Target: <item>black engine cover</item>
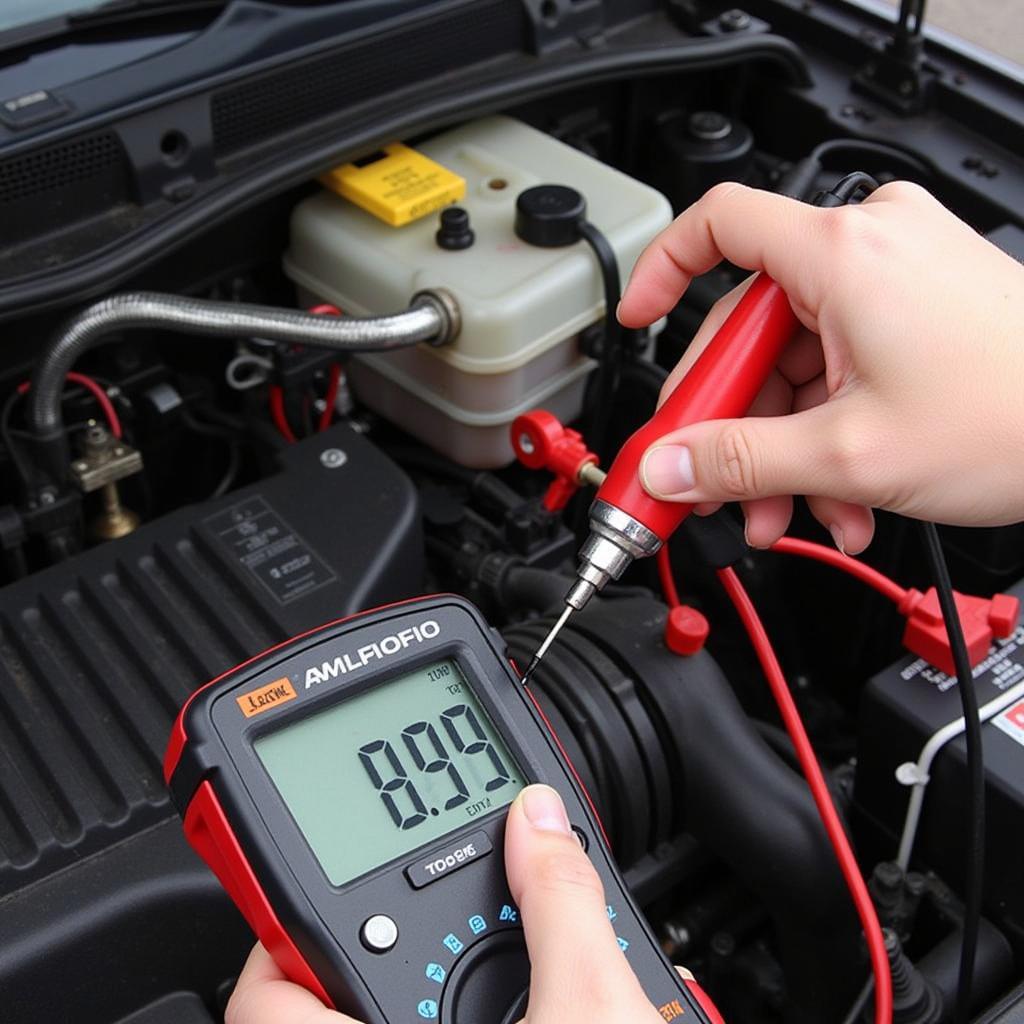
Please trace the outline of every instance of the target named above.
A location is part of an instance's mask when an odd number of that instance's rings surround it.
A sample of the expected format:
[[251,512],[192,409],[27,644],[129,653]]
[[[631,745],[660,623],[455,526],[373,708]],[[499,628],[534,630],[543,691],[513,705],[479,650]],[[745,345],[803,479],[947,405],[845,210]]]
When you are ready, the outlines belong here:
[[[168,909],[179,908],[185,930],[194,930],[197,905],[209,900],[209,923],[228,921],[232,937],[245,934],[211,878],[185,846],[162,780],[161,763],[173,717],[196,686],[278,642],[345,614],[417,594],[422,590],[423,548],[416,491],[402,472],[369,442],[343,425],[284,451],[278,474],[207,505],[188,507],[0,591],[0,886],[5,952],[0,970],[5,1022],[51,1019],[110,1022],[174,988],[156,978],[164,971],[192,980],[209,974],[209,943],[173,942],[129,981],[119,965],[94,962],[101,950],[140,950],[178,927]],[[131,848],[131,878],[110,869]],[[150,849],[154,835],[162,836],[159,866]]]

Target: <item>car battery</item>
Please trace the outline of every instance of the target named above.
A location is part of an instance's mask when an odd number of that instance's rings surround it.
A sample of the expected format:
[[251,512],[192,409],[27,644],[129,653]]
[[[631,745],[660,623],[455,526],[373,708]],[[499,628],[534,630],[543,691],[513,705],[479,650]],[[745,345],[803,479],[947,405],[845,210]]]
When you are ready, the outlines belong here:
[[[913,770],[927,741],[941,728],[963,716],[956,680],[919,658],[907,657],[875,676],[868,684],[863,700],[854,800],[863,825],[885,844],[879,849],[883,856],[895,857],[910,799]],[[995,921],[1024,938],[1024,693],[982,725],[986,786],[986,832],[985,913]],[[962,733],[941,748],[930,767],[911,865],[933,871],[954,888],[962,891],[967,853],[967,812],[968,780],[965,768],[966,745]],[[1012,690],[1024,689],[1024,624],[1009,637],[995,642],[986,658],[974,668],[973,679],[980,708]],[[1024,598],[1023,581],[1008,592]]]

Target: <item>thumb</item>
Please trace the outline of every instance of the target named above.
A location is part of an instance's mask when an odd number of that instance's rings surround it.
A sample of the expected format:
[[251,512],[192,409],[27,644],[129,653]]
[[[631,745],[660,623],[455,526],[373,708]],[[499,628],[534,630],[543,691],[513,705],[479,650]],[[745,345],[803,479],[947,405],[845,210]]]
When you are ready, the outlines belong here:
[[511,892],[520,910],[531,963],[531,982],[527,1019],[530,1024],[559,1024],[578,1019],[584,1009],[592,1022],[642,1021],[658,1018],[620,949],[608,917],[601,880],[570,828],[564,805],[556,791],[544,785],[526,787],[509,810],[505,843],[506,866]]
[[647,450],[641,462],[640,477],[644,488],[656,498],[692,504],[727,501],[747,501],[780,495],[817,495],[855,501],[859,498],[851,492],[849,475],[844,471],[840,446],[835,441],[838,402],[829,402],[802,412],[781,416],[709,421],[692,424],[663,436]]

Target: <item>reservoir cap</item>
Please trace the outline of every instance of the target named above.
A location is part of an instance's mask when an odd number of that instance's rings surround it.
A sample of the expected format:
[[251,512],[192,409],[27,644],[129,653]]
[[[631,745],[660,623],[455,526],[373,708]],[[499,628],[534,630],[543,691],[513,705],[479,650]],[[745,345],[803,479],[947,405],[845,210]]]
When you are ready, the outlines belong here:
[[551,184],[532,187],[520,193],[516,200],[515,233],[522,240],[537,247],[561,247],[575,243],[580,239],[579,226],[586,216],[586,201],[580,192],[568,186]]

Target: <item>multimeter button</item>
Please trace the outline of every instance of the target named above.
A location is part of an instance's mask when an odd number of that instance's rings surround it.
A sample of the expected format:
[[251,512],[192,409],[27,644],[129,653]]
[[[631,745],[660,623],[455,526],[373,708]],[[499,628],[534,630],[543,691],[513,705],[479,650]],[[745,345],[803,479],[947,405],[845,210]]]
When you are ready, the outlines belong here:
[[528,990],[530,975],[529,960],[522,934],[517,930],[498,931],[491,936],[473,945],[451,971],[444,993],[441,1009],[441,1024],[474,1024],[481,1021],[512,1024],[522,1019],[523,994]]
[[419,889],[490,853],[493,848],[487,834],[481,831],[473,834],[458,842],[437,850],[422,858],[407,867],[405,873],[412,886]]
[[380,914],[369,917],[363,924],[360,931],[360,938],[363,945],[372,952],[379,953],[384,953],[393,948],[397,941],[398,935],[398,928],[394,920],[387,915]]

